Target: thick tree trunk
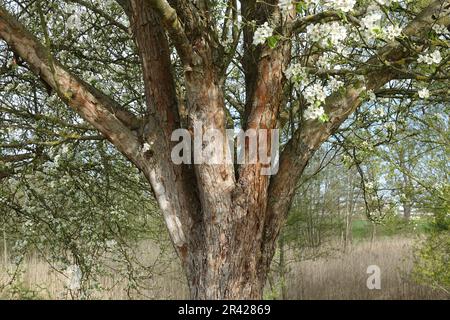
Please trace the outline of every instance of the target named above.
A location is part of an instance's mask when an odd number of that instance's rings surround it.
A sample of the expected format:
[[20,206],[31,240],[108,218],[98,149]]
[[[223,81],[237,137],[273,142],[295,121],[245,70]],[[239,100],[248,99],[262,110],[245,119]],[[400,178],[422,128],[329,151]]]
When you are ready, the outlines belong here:
[[[266,214],[267,194],[269,181],[268,177],[256,179],[261,169],[261,165],[245,165],[240,172],[240,178],[244,177],[248,179],[236,179],[233,165],[224,163],[215,165],[203,164],[194,166],[199,189],[199,195],[202,211],[201,220],[194,228],[195,232],[191,233],[187,259],[185,265],[187,276],[191,291],[191,297],[195,299],[261,299],[266,276],[263,270],[261,257],[263,242],[263,218]],[[200,71],[187,76],[189,98],[187,102],[190,129],[194,130],[195,125],[200,124],[201,130],[205,131],[211,128],[224,132],[225,126],[223,110],[224,102],[221,90],[212,66],[207,66]],[[211,140],[204,142],[204,147],[215,142]]]
[[193,263],[188,265],[186,272],[190,290],[190,295],[192,299],[262,299],[263,291],[266,279],[266,275],[261,273],[261,265],[254,259],[260,254],[257,252],[249,252],[243,249],[243,243],[253,242],[255,240],[251,237],[244,238],[236,237],[228,242],[224,242],[223,239],[217,239],[216,245],[210,245],[208,250],[205,251],[197,250],[191,253],[194,256]]

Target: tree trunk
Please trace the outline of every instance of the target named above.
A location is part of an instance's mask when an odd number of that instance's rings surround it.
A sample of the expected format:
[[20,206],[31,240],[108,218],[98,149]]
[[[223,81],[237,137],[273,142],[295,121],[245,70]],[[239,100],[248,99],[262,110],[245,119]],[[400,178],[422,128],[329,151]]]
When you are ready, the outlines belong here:
[[348,189],[347,190],[347,196],[346,203],[347,201],[345,219],[346,223],[345,232],[345,236],[344,251],[346,251],[351,243],[352,241],[352,233],[353,213],[355,205],[355,189],[353,181],[353,177],[354,176],[350,175],[347,178]]
[[262,299],[263,290],[266,280],[266,275],[261,275],[261,265],[255,261],[255,257],[259,254],[255,252],[245,252],[241,250],[242,242],[253,242],[252,238],[240,239],[235,239],[230,243],[220,243],[220,238],[215,246],[210,246],[210,250],[206,251],[198,251],[193,253],[194,257],[193,263],[188,266],[186,272],[190,290],[190,297],[193,299]]
[[279,249],[280,253],[279,258],[279,278],[281,290],[281,299],[285,301],[288,297],[287,296],[287,292],[286,277],[288,270],[287,271],[287,266],[285,254],[285,240],[283,235],[281,235],[279,239]]
[[403,215],[405,220],[409,221],[411,216],[412,207],[410,202],[404,202],[403,205]]

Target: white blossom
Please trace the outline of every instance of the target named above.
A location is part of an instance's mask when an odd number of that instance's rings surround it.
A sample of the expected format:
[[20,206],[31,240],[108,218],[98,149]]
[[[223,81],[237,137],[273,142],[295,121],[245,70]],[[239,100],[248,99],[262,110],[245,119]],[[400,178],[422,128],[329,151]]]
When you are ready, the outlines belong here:
[[352,10],[354,7],[356,3],[356,0],[325,0],[324,3],[325,7],[328,7],[336,10],[340,10],[344,12],[348,12]]
[[307,120],[315,120],[319,118],[325,114],[323,107],[308,107],[304,112],[304,118]]
[[312,105],[320,104],[326,100],[327,94],[324,87],[321,83],[317,82],[310,86],[309,86],[304,90],[303,94],[308,103]]
[[307,35],[311,41],[320,43],[323,46],[328,46],[329,44],[333,45],[337,45],[344,41],[347,37],[348,32],[346,27],[342,25],[337,22],[330,22],[332,23],[317,24],[309,25],[307,28]]
[[377,34],[381,32],[381,23],[382,15],[381,13],[377,11],[373,11],[368,14],[368,15],[361,19],[362,26],[365,28],[368,35],[370,37],[376,36]]
[[269,26],[268,22],[265,22],[264,24],[258,27],[254,34],[253,44],[255,45],[264,44],[267,39],[268,38],[272,36],[273,32],[273,28]]
[[424,88],[418,91],[419,98],[420,97],[422,99],[428,99],[430,97],[430,93],[428,89],[426,88]]
[[316,63],[316,66],[322,69],[330,69],[331,67],[331,62],[332,58],[329,54],[325,53],[324,54],[320,56]]
[[433,25],[432,28],[435,33],[442,35],[450,35],[450,31],[448,30],[446,26],[437,23]]
[[442,57],[440,51],[436,50],[433,53],[429,54],[419,54],[419,57],[417,61],[420,63],[424,63],[429,65],[438,64],[442,61]]
[[293,64],[287,68],[284,72],[287,78],[297,83],[305,80],[309,77],[308,76],[306,69],[299,64]]
[[151,144],[150,144],[146,142],[146,144],[145,142],[142,148],[142,152],[145,153],[151,150]]
[[425,55],[419,54],[418,63],[423,63],[431,65],[433,62],[432,63],[432,59],[429,55]]
[[395,38],[401,35],[402,29],[402,28],[396,25],[390,25],[386,27],[384,31],[384,37],[388,40],[393,41],[391,40],[395,40]]
[[344,86],[344,82],[337,79],[333,77],[331,77],[328,84],[328,87],[331,91],[332,92],[338,91],[340,88]]
[[307,35],[312,41],[317,42],[320,40],[321,40],[321,32],[322,32],[321,28],[321,24],[311,24],[313,25],[308,25],[307,30]]
[[437,64],[441,63],[442,59],[442,57],[440,51],[437,50],[435,51],[430,55],[432,59],[433,63]]

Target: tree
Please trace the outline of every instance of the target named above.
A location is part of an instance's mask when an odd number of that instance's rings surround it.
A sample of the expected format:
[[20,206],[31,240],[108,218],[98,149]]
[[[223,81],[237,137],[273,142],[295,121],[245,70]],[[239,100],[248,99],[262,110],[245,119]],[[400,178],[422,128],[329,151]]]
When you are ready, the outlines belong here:
[[[12,65],[28,69],[38,77],[44,90],[55,94],[112,144],[146,176],[162,213],[172,241],[186,273],[192,299],[261,298],[280,230],[286,220],[297,183],[314,152],[366,101],[386,90],[395,90],[400,95],[415,101],[432,97],[437,102],[446,99],[445,91],[448,85],[447,58],[441,48],[448,48],[449,1],[443,0],[413,2],[407,1],[273,1],[265,2],[251,1],[121,0],[101,6],[95,1],[71,1],[124,33],[123,15],[117,14],[118,3],[129,20],[132,42],[125,45],[139,54],[147,107],[143,112],[126,106],[100,88],[100,84],[89,83],[63,63],[55,42],[62,24],[49,19],[49,12],[56,11],[54,2],[45,2],[2,1],[0,8],[0,36],[13,54]],[[284,133],[278,173],[271,176],[263,174],[264,163],[260,157],[256,163],[189,164],[177,165],[172,160],[172,134],[175,129],[186,128],[193,133],[199,127],[203,133],[214,128],[224,136],[230,122],[243,129],[284,129],[288,117],[291,128]],[[89,36],[83,32],[83,16],[75,9],[64,23],[80,35],[79,42]],[[108,43],[102,43],[103,53],[95,57],[108,62]],[[202,145],[215,145],[214,136],[208,136]],[[84,60],[82,51],[77,61]]]

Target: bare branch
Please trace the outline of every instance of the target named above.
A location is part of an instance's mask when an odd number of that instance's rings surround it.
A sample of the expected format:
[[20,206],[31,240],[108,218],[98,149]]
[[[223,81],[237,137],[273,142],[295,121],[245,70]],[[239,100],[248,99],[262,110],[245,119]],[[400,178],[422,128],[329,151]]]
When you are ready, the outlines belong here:
[[119,22],[111,16],[107,14],[103,11],[99,9],[95,6],[88,2],[84,0],[66,0],[66,1],[79,4],[85,7],[103,18],[112,24],[126,33],[129,33],[129,29],[126,26]]
[[178,17],[176,10],[170,6],[170,4],[165,0],[147,0],[151,7],[157,12],[161,19],[165,27],[169,33],[172,40],[179,54],[181,59],[185,65],[189,65],[191,62],[193,54],[193,51],[184,29]]

